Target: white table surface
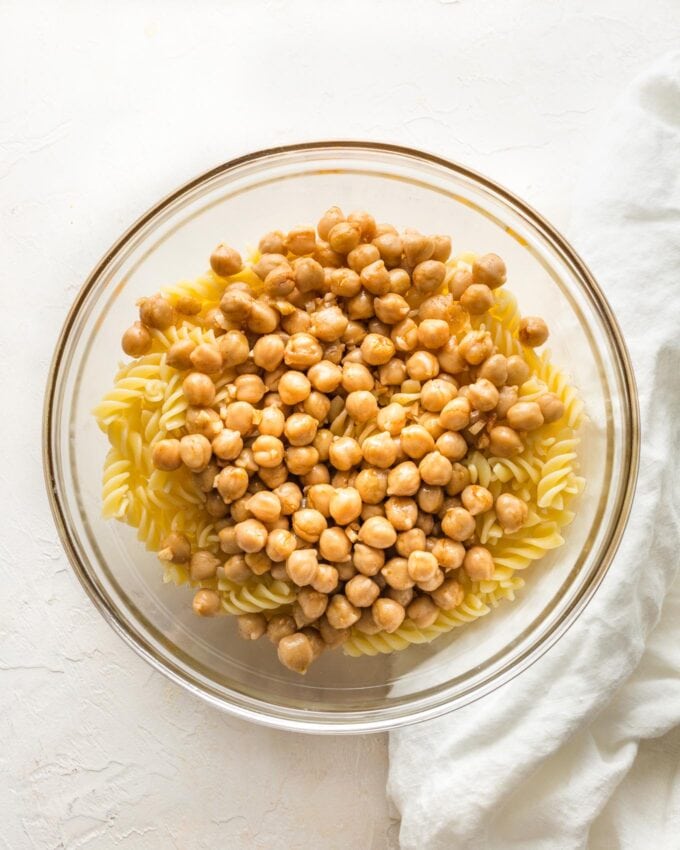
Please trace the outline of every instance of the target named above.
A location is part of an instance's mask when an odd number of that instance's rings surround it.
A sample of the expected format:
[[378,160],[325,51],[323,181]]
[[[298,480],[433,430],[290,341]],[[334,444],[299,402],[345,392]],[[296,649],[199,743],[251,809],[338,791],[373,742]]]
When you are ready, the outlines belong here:
[[537,0],[380,0],[331,4],[311,0],[256,2],[0,2],[0,243],[3,328],[0,340],[3,398],[0,480],[4,518],[0,528],[0,846],[6,850],[110,848],[255,848],[259,850],[386,850],[397,846],[398,825],[390,820],[385,797],[386,737],[324,738],[279,733],[239,722],[208,708],[154,672],[117,638],[90,604],[71,572],[60,547],[43,491],[40,436],[42,395],[52,349],[66,311],[88,271],[122,230],[162,195],[203,170],[248,150],[314,138],[365,138],[419,146],[478,168],[516,191],[567,232],[572,190],[593,135],[621,87],[653,58],[678,44],[680,18],[678,0],[572,0],[565,4]]

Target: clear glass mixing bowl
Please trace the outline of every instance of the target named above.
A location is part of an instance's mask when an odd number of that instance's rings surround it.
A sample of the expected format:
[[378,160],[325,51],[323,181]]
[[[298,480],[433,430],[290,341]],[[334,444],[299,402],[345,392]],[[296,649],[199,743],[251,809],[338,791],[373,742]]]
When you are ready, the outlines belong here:
[[[138,220],[107,253],[84,284],[65,323],[54,357],[46,397],[44,455],[47,485],[57,526],[76,575],[105,618],[140,655],[164,674],[212,704],[241,717],[284,729],[334,733],[382,730],[449,712],[495,689],[527,667],[563,635],[595,593],[617,548],[630,508],[638,462],[638,422],[635,384],[619,328],[601,291],[571,246],[539,215],[497,184],[459,165],[417,151],[371,143],[337,142],[291,146],[255,153],[217,167],[174,192]],[[553,359],[568,368],[583,398],[588,416],[583,435],[580,465],[588,484],[577,504],[577,518],[566,531],[566,545],[524,572],[527,583],[514,603],[502,603],[491,615],[428,644],[389,656],[350,658],[338,651],[326,653],[303,678],[282,669],[268,643],[242,641],[236,636],[232,619],[200,620],[191,613],[191,591],[162,584],[158,561],[136,539],[134,529],[101,518],[101,467],[108,446],[90,412],[110,383],[118,360],[121,331],[130,324],[136,300],[163,285],[202,274],[210,248],[222,239],[244,248],[270,229],[315,220],[331,204],[372,210],[378,220],[452,235],[455,250],[498,253],[507,261],[510,285],[525,312],[542,314],[550,324]]]

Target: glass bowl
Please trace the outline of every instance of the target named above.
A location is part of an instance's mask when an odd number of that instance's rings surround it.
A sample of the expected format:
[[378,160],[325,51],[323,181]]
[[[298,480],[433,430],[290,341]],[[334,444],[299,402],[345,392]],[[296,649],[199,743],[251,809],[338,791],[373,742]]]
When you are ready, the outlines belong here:
[[[595,593],[617,548],[630,508],[638,462],[638,418],[635,385],[624,343],[608,304],[586,267],[562,236],[526,204],[490,180],[462,166],[420,152],[394,146],[355,142],[301,144],[254,153],[217,167],[172,193],[139,219],[106,254],[84,284],[65,323],[55,353],[46,395],[44,454],[47,486],[58,530],[76,575],[107,621],[150,664],[206,701],[239,717],[286,729],[314,732],[345,733],[384,730],[449,712],[495,689],[527,667],[563,635]],[[120,356],[120,336],[135,312],[135,300],[165,285],[203,273],[210,248],[222,239],[245,249],[267,230],[315,220],[331,204],[372,210],[378,220],[453,235],[454,251],[497,252],[507,261],[510,286],[524,312],[542,314],[550,325],[553,360],[569,370],[587,410],[579,461],[588,485],[576,504],[577,518],[566,531],[566,544],[523,573],[527,583],[513,603],[504,602],[490,615],[427,644],[389,655],[353,659],[338,651],[325,653],[303,678],[282,668],[268,642],[239,640],[232,617],[201,621],[191,611],[191,590],[163,584],[157,559],[138,542],[133,529],[101,517],[101,468],[108,445],[90,412],[110,383]]]

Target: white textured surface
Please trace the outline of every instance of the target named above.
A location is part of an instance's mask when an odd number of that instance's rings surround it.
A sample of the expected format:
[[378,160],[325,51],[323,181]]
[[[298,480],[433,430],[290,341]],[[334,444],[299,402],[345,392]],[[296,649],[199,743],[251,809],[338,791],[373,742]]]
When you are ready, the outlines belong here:
[[88,271],[121,230],[160,196],[202,170],[250,149],[312,138],[373,138],[417,146],[464,161],[508,185],[561,226],[568,220],[572,186],[601,116],[626,81],[658,54],[677,44],[680,27],[676,0],[573,0],[568,4],[515,0],[345,3],[269,2],[16,3],[0,2],[0,241],[3,330],[0,341],[5,407],[0,422],[2,436],[0,562],[4,592],[0,595],[0,848],[32,848],[245,848],[285,850],[353,848],[383,850],[396,846],[384,799],[385,750],[383,738],[325,739],[286,735],[239,723],[210,710],[153,672],[107,628],[73,578],[58,544],[43,492],[40,453],[41,396],[53,344],[69,304]]

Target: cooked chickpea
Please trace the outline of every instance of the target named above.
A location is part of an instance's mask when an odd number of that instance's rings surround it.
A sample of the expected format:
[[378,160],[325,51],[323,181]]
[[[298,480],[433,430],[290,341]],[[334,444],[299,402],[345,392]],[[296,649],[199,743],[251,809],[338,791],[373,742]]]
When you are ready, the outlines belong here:
[[502,386],[499,391],[499,400],[495,411],[497,419],[504,419],[506,416],[508,411],[518,400],[518,392],[516,386]]
[[546,424],[552,423],[561,419],[565,412],[565,407],[563,402],[553,393],[545,393],[537,399],[537,403],[540,409]]
[[158,553],[159,559],[176,564],[184,564],[188,562],[191,556],[191,545],[187,537],[183,534],[176,532],[171,532],[161,541]]
[[463,602],[464,596],[464,590],[461,584],[453,578],[446,578],[438,588],[431,591],[431,598],[437,607],[446,611],[450,611],[456,608]]
[[511,385],[520,386],[527,381],[530,375],[530,367],[520,355],[512,355],[508,358],[507,365],[507,383]]
[[307,542],[317,542],[323,530],[327,528],[327,522],[322,513],[317,510],[308,508],[304,508],[295,512],[292,517],[293,530],[298,537]]
[[402,236],[402,246],[405,259],[409,266],[414,267],[430,259],[434,252],[434,240],[417,232],[418,231],[408,230]]
[[380,571],[388,586],[393,589],[402,590],[408,589],[413,587],[415,583],[408,571],[408,565],[407,558],[403,557],[396,557],[389,560]]
[[326,211],[317,224],[317,230],[321,239],[328,240],[329,235],[331,230],[335,225],[345,221],[345,217],[340,208],[336,206],[332,206]]
[[204,617],[209,617],[217,615],[221,610],[221,600],[220,595],[217,591],[208,589],[200,589],[195,592],[192,604],[193,612],[199,616]]
[[301,225],[295,227],[288,232],[285,243],[289,252],[298,256],[313,253],[316,247],[316,238],[315,229],[311,226]]
[[285,416],[279,408],[271,406],[262,410],[259,423],[258,428],[260,434],[269,436],[280,437],[283,432],[285,424]]
[[345,403],[346,409],[352,419],[360,423],[366,422],[376,417],[378,409],[377,402],[374,395],[370,392],[365,390],[361,390],[348,393]]
[[309,395],[311,391],[311,384],[307,377],[302,373],[298,371],[289,371],[282,376],[279,382],[278,391],[284,404],[292,405],[304,401]]
[[218,536],[221,550],[227,554],[232,556],[238,554],[240,550],[236,542],[235,533],[235,527],[232,525],[222,525],[218,532]]
[[321,240],[317,240],[316,247],[313,257],[324,269],[324,288],[327,290],[329,282],[329,273],[335,268],[342,266],[343,262],[343,257],[339,254],[331,249],[330,245],[325,241]]
[[379,253],[380,257],[388,268],[392,268],[399,265],[402,255],[402,242],[400,237],[395,233],[384,233],[375,237],[372,243]]
[[214,401],[215,397],[215,386],[213,382],[207,375],[200,372],[190,372],[184,380],[182,385],[183,391],[190,405],[210,406]]
[[262,613],[246,613],[237,617],[237,624],[240,637],[247,640],[256,640],[260,638],[265,634],[267,626],[267,621]]
[[439,571],[439,566],[436,558],[432,553],[425,551],[415,551],[409,554],[407,561],[407,571],[412,582],[417,583],[427,582],[435,577]]
[[221,565],[220,561],[211,552],[203,550],[198,550],[191,556],[190,563],[190,577],[192,581],[201,581],[212,578],[216,575],[217,568]]
[[468,365],[461,352],[455,338],[451,337],[448,341],[437,353],[437,358],[442,370],[451,375],[456,375],[467,369]]
[[341,437],[334,440],[329,447],[329,458],[330,462],[335,469],[346,471],[359,464],[363,457],[362,449],[358,442],[350,437]]
[[310,587],[302,587],[297,594],[297,601],[306,617],[312,622],[324,615],[328,604],[328,597],[324,594],[317,591]]
[[180,370],[186,370],[192,367],[190,356],[196,347],[196,345],[192,340],[187,339],[176,342],[170,347],[166,355],[166,364]]
[[225,290],[220,302],[220,308],[226,319],[239,324],[247,319],[251,311],[254,299],[250,293],[230,287]]
[[313,446],[304,446],[300,447],[291,447],[286,449],[285,454],[285,462],[288,469],[291,474],[301,476],[308,474],[313,467],[317,464],[319,460],[318,453]]
[[249,446],[243,449],[234,463],[237,467],[242,468],[249,473],[258,472],[258,465],[255,461],[253,451]]
[[387,484],[387,495],[392,496],[413,496],[417,493],[421,483],[418,467],[411,461],[405,461],[392,468],[388,473]]
[[432,255],[432,259],[444,263],[449,258],[451,251],[451,240],[449,236],[443,235],[434,235],[432,238],[434,246],[434,250]]
[[395,350],[395,346],[390,338],[380,334],[370,333],[364,339],[361,344],[361,354],[365,362],[373,366],[385,364],[394,356]]
[[417,346],[418,340],[418,327],[413,319],[407,318],[393,326],[390,337],[396,350],[403,351],[411,351]]
[[438,437],[435,445],[438,452],[439,452],[451,462],[462,460],[466,455],[468,451],[468,446],[464,438],[457,431],[446,431]]
[[325,275],[323,266],[317,260],[310,257],[297,258],[293,263],[292,268],[294,276],[295,286],[300,293],[305,293],[323,290],[325,285]]
[[268,253],[284,254],[286,250],[286,245],[284,233],[279,230],[267,232],[261,239],[258,244],[258,249],[261,254],[270,254]]
[[415,528],[399,534],[396,543],[396,549],[399,555],[406,558],[413,551],[420,550],[424,550],[426,545],[426,538],[424,533],[419,527]]
[[140,320],[143,325],[149,328],[164,330],[170,326],[174,320],[174,311],[172,306],[166,298],[159,294],[156,294],[150,297],[141,299],[138,303]]
[[165,471],[172,471],[178,469],[182,464],[183,460],[180,441],[176,439],[169,438],[161,440],[154,444],[152,451],[152,463],[158,469]]
[[264,281],[264,291],[273,298],[284,298],[292,293],[295,288],[295,273],[289,264],[274,267],[267,275]]
[[272,643],[277,646],[281,640],[295,633],[297,628],[293,617],[289,615],[276,615],[269,619],[266,632],[267,636]]
[[492,291],[487,285],[474,283],[467,287],[460,297],[460,304],[472,315],[480,315],[488,311],[494,305],[494,297]]
[[482,330],[472,330],[465,334],[465,335],[458,345],[458,349],[463,358],[471,365],[477,365],[481,363],[491,355],[493,350],[493,343],[489,333]]
[[476,516],[490,510],[493,506],[493,494],[486,488],[479,485],[469,485],[462,490],[461,499],[463,506],[472,516]]
[[446,571],[457,569],[462,566],[465,554],[465,549],[461,542],[446,538],[440,538],[435,541],[432,549],[432,553],[436,559],[440,567]]
[[317,420],[305,413],[297,413],[292,415],[286,420],[284,428],[284,433],[290,445],[295,446],[300,446],[309,445],[313,440],[316,434],[318,425]]
[[272,468],[277,466],[282,463],[284,456],[284,446],[281,440],[275,437],[268,435],[261,435],[255,439],[252,445],[253,459],[255,463],[258,467]]
[[363,457],[366,462],[381,469],[387,469],[393,465],[397,456],[397,446],[393,438],[387,432],[382,432],[370,436],[365,439],[361,447]]
[[489,550],[482,546],[472,546],[466,553],[463,564],[464,569],[472,581],[477,581],[492,580],[495,569],[493,558]]
[[286,570],[289,577],[296,585],[301,587],[312,583],[317,574],[319,566],[317,552],[313,549],[297,549],[290,554],[286,561]]
[[418,468],[421,479],[427,484],[439,486],[445,486],[450,480],[452,473],[452,465],[450,460],[438,451],[436,450],[427,454],[421,461]]
[[330,291],[337,296],[348,298],[352,298],[358,295],[361,291],[361,282],[358,273],[346,267],[333,269],[330,275],[330,282],[329,287]]
[[211,254],[210,259],[210,264],[213,271],[220,277],[227,277],[238,273],[242,268],[242,260],[240,254],[234,249],[224,243],[220,243]]
[[235,381],[236,397],[237,401],[245,401],[251,404],[256,404],[263,398],[267,391],[267,387],[259,376],[254,374],[244,374],[238,376]]
[[268,534],[266,527],[259,520],[253,519],[248,519],[235,525],[236,541],[241,550],[248,553],[260,552],[266,545]]
[[281,515],[281,504],[277,496],[273,492],[261,491],[251,496],[247,503],[247,508],[253,515],[256,519],[264,523],[272,523],[279,519]]
[[279,314],[272,307],[260,300],[253,302],[251,310],[247,320],[247,327],[252,333],[261,334],[268,334],[273,332],[277,327],[279,323]]
[[214,454],[222,460],[232,460],[238,457],[243,448],[243,441],[239,432],[231,429],[224,429],[212,440],[212,449]]
[[319,460],[325,463],[329,458],[329,450],[334,438],[334,436],[329,429],[320,429],[317,433],[312,444],[319,454]]
[[272,561],[277,562],[286,561],[295,550],[297,543],[295,535],[288,530],[280,528],[270,530],[266,545],[266,554]]
[[406,425],[407,419],[407,412],[404,406],[395,402],[387,405],[383,408],[380,408],[377,413],[376,420],[378,427],[383,430],[388,432],[392,437],[398,436]]
[[413,353],[406,362],[406,369],[408,374],[411,379],[419,381],[427,381],[437,376],[440,370],[439,363],[435,355],[427,351],[420,350]]
[[411,498],[406,497],[392,496],[384,503],[385,517],[397,532],[407,531],[414,527],[418,517],[418,508],[416,502]]
[[425,484],[421,486],[417,494],[417,501],[419,509],[426,513],[438,513],[442,506],[444,501],[444,493],[442,488],[438,486]]
[[342,562],[347,561],[350,556],[352,545],[344,530],[337,527],[323,529],[319,539],[319,550],[321,557],[328,561],[335,562]]
[[359,541],[374,548],[383,549],[388,548],[396,542],[397,533],[386,517],[374,516],[365,521],[360,528],[358,536]]
[[256,342],[253,348],[253,362],[260,368],[268,372],[276,370],[280,365],[283,359],[285,345],[281,337],[275,334],[268,334],[259,338]]
[[224,422],[226,428],[237,431],[243,436],[246,436],[250,431],[252,427],[254,418],[254,409],[251,403],[240,401],[230,403],[227,407]]
[[392,386],[401,385],[406,378],[406,370],[405,363],[396,356],[384,364],[380,366],[378,372],[379,383],[385,386]]
[[359,245],[347,254],[347,265],[356,273],[360,273],[362,269],[380,259],[380,253],[378,249],[375,245],[363,243]]
[[404,607],[394,600],[389,598],[379,598],[373,604],[371,610],[375,622],[384,632],[391,633],[397,630],[402,623],[405,617],[405,611]]
[[212,456],[212,447],[210,441],[204,436],[200,434],[192,434],[181,437],[179,451],[182,462],[191,470],[198,472],[206,468]]
[[387,491],[387,473],[382,470],[368,468],[360,471],[355,480],[355,486],[360,495],[361,500],[366,504],[371,505],[377,505],[385,498]]
[[287,334],[291,335],[297,333],[305,333],[310,330],[312,323],[312,317],[304,310],[296,308],[282,318],[281,325],[283,331]]
[[382,259],[378,259],[363,267],[360,273],[360,281],[365,290],[374,295],[379,296],[384,296],[390,291],[391,281],[390,275]]
[[544,424],[544,420],[540,405],[536,402],[524,401],[519,401],[510,407],[506,414],[509,425],[514,429],[524,431],[534,430]]
[[376,315],[380,321],[388,325],[394,325],[404,320],[409,315],[410,307],[407,301],[399,294],[392,292],[388,293],[374,300],[374,307]]
[[[340,525],[347,525],[353,522],[360,516],[362,508],[362,500],[358,490],[353,487],[335,489],[329,499],[328,508],[330,516]],[[329,560],[341,560],[339,559],[329,558]]]
[[300,632],[295,632],[280,639],[277,646],[277,655],[282,665],[294,672],[304,675],[314,659],[314,649],[307,635]]
[[327,235],[327,240],[332,250],[342,254],[347,254],[357,247],[361,238],[361,228],[355,223],[345,221],[341,221],[332,226]]
[[421,590],[431,593],[439,588],[445,580],[445,575],[443,571],[438,568],[434,575],[429,579],[418,582],[417,587]]
[[339,366],[327,360],[323,360],[312,365],[307,372],[307,376],[312,386],[317,390],[323,393],[330,393],[337,389],[342,380],[343,372]]
[[189,407],[186,414],[186,418],[185,422],[188,433],[193,435],[198,434],[203,436],[210,440],[217,436],[223,428],[223,423],[218,413],[214,410],[209,408],[195,407]]
[[520,342],[524,345],[532,348],[540,346],[544,344],[548,338],[549,332],[546,322],[540,317],[529,316],[521,318],[518,335]]
[[[221,359],[220,366],[231,367],[238,366],[246,362],[249,356],[249,347],[247,337],[242,332],[235,330],[230,330],[219,338],[216,345]],[[191,356],[192,362],[195,362],[196,351],[204,346],[198,346]],[[218,361],[213,357],[213,365]],[[200,371],[207,371],[205,368]]]
[[373,576],[377,574],[383,566],[385,562],[385,557],[384,552],[380,549],[369,546],[359,542],[354,544],[353,557],[353,563],[357,570],[364,575]]
[[[223,566],[223,571],[226,578],[231,581],[242,583],[251,578],[253,574],[247,564],[243,552],[238,552],[227,559]],[[234,535],[235,547],[238,548],[236,541],[236,530],[234,526],[232,530]]]
[[342,385],[344,390],[349,393],[362,390],[371,390],[374,386],[374,380],[371,373],[364,364],[348,361],[343,364],[342,373]]
[[150,350],[152,343],[152,337],[145,325],[138,321],[128,328],[123,335],[121,345],[125,354],[132,357],[139,357],[145,354]]
[[305,487],[309,487],[320,484],[330,484],[330,473],[326,465],[322,463],[317,463],[303,478],[303,483]]
[[523,448],[523,444],[517,432],[511,428],[504,426],[494,426],[489,433],[489,451],[491,455],[503,458],[511,458],[522,452]]
[[465,508],[459,507],[455,507],[446,511],[444,516],[441,521],[442,532],[453,540],[461,542],[467,540],[474,534],[476,526],[475,519]]
[[206,493],[210,493],[215,485],[215,476],[219,473],[220,469],[216,461],[212,460],[203,470],[194,474],[194,479],[201,492]]
[[489,253],[479,257],[474,261],[472,269],[472,275],[476,284],[483,284],[492,289],[498,288],[504,284],[506,280],[506,267],[504,262],[497,254]]
[[440,288],[444,281],[446,274],[446,266],[440,261],[429,259],[416,265],[412,274],[412,279],[415,289],[422,293],[431,293]]
[[497,498],[495,506],[496,514],[499,522],[504,532],[510,534],[516,532],[526,524],[528,517],[528,508],[526,503],[514,495],[507,493],[503,493]]
[[[402,268],[391,268],[389,272],[390,280],[390,292],[392,292],[404,296],[408,294],[411,289],[411,280],[410,276],[406,270]],[[389,263],[385,262],[389,269]]]
[[191,353],[190,359],[194,368],[199,372],[213,374],[220,371],[223,365],[223,359],[218,346],[207,343],[204,343],[197,346]]
[[308,397],[302,403],[302,408],[304,413],[310,416],[315,420],[317,425],[325,421],[330,410],[331,402],[329,398],[323,394],[313,390]]
[[435,622],[439,614],[439,609],[432,601],[429,596],[420,596],[413,600],[407,607],[406,612],[409,619],[413,622],[416,627],[423,629],[427,628]]
[[370,607],[380,594],[380,587],[370,578],[362,574],[359,574],[350,579],[345,587],[345,594],[350,603],[358,608],[365,608]]
[[292,334],[285,344],[284,357],[284,361],[286,365],[294,369],[306,369],[315,364],[320,362],[323,356],[323,351],[321,345],[315,337],[308,333],[303,332]]
[[485,360],[481,365],[478,372],[478,378],[488,380],[498,388],[501,389],[508,379],[508,360],[503,354],[494,354]]
[[401,446],[405,454],[409,457],[415,459],[420,459],[433,450],[435,446],[434,439],[427,429],[420,425],[416,424],[407,426],[401,431],[400,438]]
[[321,593],[328,594],[332,593],[337,588],[339,580],[338,570],[334,567],[327,564],[320,564],[315,577],[311,580],[311,585],[313,589]]
[[336,594],[331,599],[326,610],[326,617],[332,628],[339,629],[343,629],[351,627],[361,616],[360,612],[343,594]]
[[376,236],[377,228],[376,222],[373,216],[365,210],[358,210],[350,213],[347,218],[349,222],[358,226],[360,230],[360,237],[363,242],[370,242]]
[[499,402],[499,392],[492,382],[484,378],[480,378],[474,383],[470,384],[467,388],[467,396],[473,407],[482,412],[487,412],[493,410]]
[[447,403],[442,410],[439,416],[439,422],[442,427],[451,431],[460,431],[467,427],[470,421],[471,410],[471,406],[470,402],[467,398],[460,396]]
[[282,514],[286,516],[291,515],[301,507],[302,499],[302,493],[298,485],[293,482],[285,482],[278,486],[273,491],[278,498],[281,504]]

